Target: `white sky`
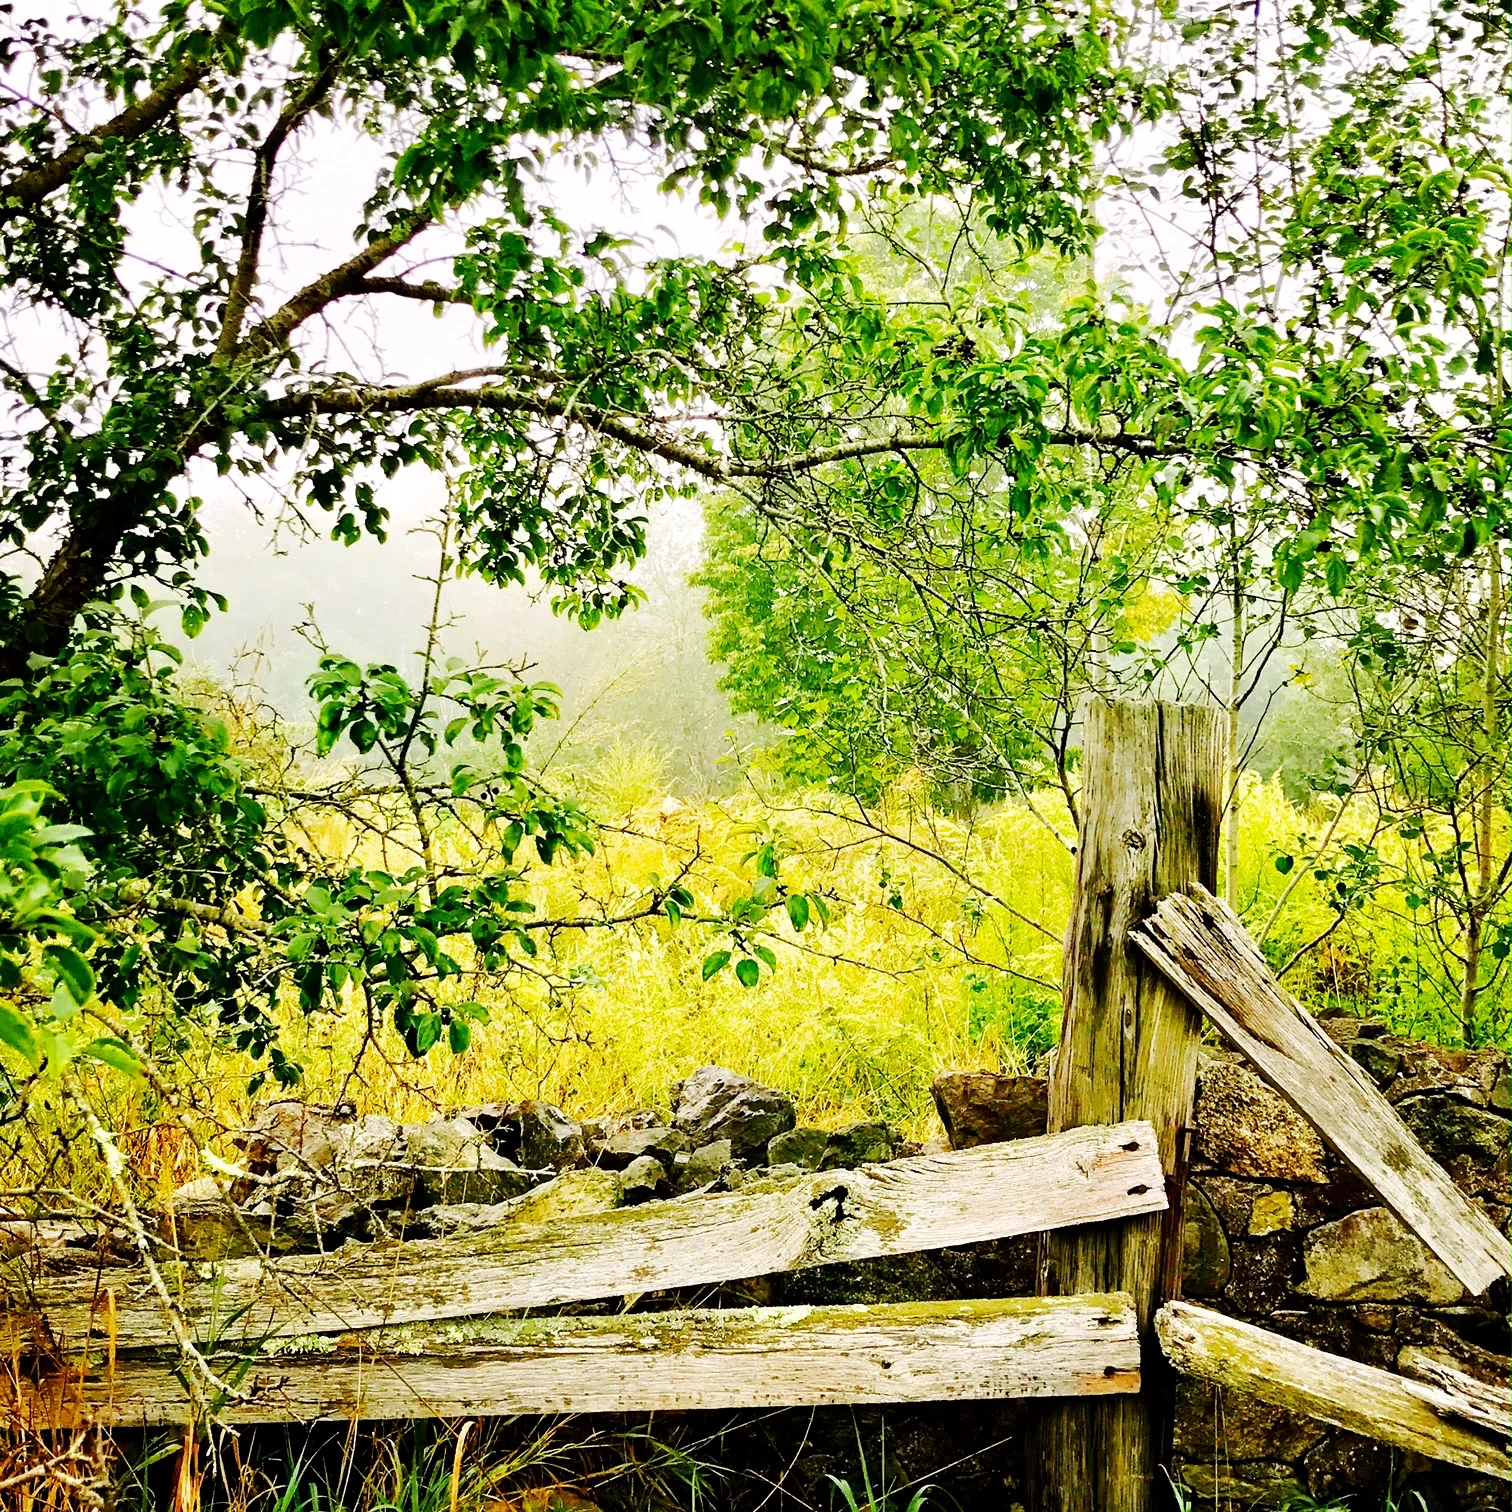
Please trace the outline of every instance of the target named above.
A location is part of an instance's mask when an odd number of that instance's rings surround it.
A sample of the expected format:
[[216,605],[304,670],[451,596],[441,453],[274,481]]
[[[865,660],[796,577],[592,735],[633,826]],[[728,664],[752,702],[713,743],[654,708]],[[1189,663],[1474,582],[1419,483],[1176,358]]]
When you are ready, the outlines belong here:
[[[208,505],[202,518],[213,548],[199,578],[231,599],[229,613],[214,618],[191,650],[194,657],[220,673],[230,669],[240,652],[255,647],[277,663],[314,656],[291,632],[311,603],[328,639],[361,659],[400,660],[419,638],[427,589],[411,576],[431,561],[433,544],[406,531],[436,511],[442,497],[438,478],[415,467],[378,486],[394,526],[387,546],[366,540],[353,548],[273,530],[277,499],[264,483],[250,498],[203,466],[192,481]],[[363,201],[383,168],[383,147],[339,123],[315,121],[297,137],[282,157],[264,267],[265,286],[274,297],[295,289],[350,254]],[[743,237],[744,227],[687,198],[661,194],[652,163],[632,150],[588,173],[577,171],[564,155],[544,173],[538,198],[585,235],[600,228],[635,237],[646,259],[671,253],[712,256]],[[302,336],[308,358],[376,380],[410,379],[486,361],[478,320],[467,310],[447,309],[439,318],[425,305],[393,298],[344,301]],[[480,641],[498,656],[534,655],[547,675],[560,676],[585,655],[597,664],[605,659],[596,643],[589,655],[578,631],[518,590],[502,591],[471,581],[455,589],[453,602],[466,621],[456,632],[459,652]],[[145,280],[162,268],[192,268],[200,261],[197,240],[172,192],[153,191],[131,211],[132,247]],[[683,506],[653,524],[652,561],[642,577],[654,595],[677,594],[679,573],[665,571],[668,561],[685,562],[699,527],[697,510]],[[445,278],[461,237],[455,228],[428,234],[381,271]],[[1141,293],[1142,267],[1122,241],[1109,241],[1106,251]],[[57,19],[58,5],[28,0],[19,9]],[[228,185],[245,183],[246,166],[228,168]],[[68,10],[109,10],[106,0],[90,0]],[[624,634],[613,625],[594,632],[595,641]],[[47,344],[46,333],[36,329],[25,344]]]

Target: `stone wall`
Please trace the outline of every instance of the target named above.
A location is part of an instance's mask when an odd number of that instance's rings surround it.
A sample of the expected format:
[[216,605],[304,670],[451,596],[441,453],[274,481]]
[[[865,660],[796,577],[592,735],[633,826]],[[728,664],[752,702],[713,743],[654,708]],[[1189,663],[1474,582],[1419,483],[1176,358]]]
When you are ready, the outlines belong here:
[[[1323,1145],[1309,1125],[1233,1059],[1213,1058],[1203,1068],[1197,1105],[1186,1218],[1185,1295],[1321,1348],[1388,1369],[1396,1368],[1403,1348],[1416,1345],[1483,1379],[1505,1383],[1508,1375],[1507,1299],[1504,1284],[1485,1297],[1467,1297],[1456,1280]],[[1505,1485],[1459,1474],[1191,1381],[1181,1382],[1176,1446],[1180,1473],[1205,1506],[1275,1505],[1304,1492],[1317,1499],[1348,1495],[1351,1509],[1379,1505],[1387,1490],[1419,1489],[1430,1507],[1467,1512],[1506,1507]],[[1379,1024],[1335,1018],[1324,1025],[1369,1074],[1459,1186],[1505,1231],[1509,1218],[1507,1060],[1502,1053],[1445,1051],[1387,1036]]]
[[[454,1234],[767,1181],[920,1152],[879,1122],[828,1131],[798,1127],[790,1098],[719,1067],[704,1067],[671,1091],[667,1109],[635,1109],[603,1122],[581,1121],[543,1102],[489,1105],[425,1124],[403,1125],[352,1110],[274,1103],[237,1143],[247,1179],[233,1184],[234,1212],[215,1181],[195,1181],[177,1192],[162,1227],[181,1252],[206,1257],[255,1246],[288,1252],[391,1237]],[[1508,1379],[1507,1289],[1472,1298],[1327,1150],[1312,1129],[1231,1055],[1212,1052],[1199,1073],[1185,1231],[1184,1291],[1187,1297],[1337,1353],[1392,1370],[1407,1346],[1424,1349],[1485,1380]],[[1306,1496],[1348,1499],[1349,1512],[1371,1512],[1418,1490],[1430,1512],[1485,1512],[1506,1507],[1505,1488],[1185,1379],[1179,1383],[1174,1469],[1199,1508],[1225,1512]],[[745,1456],[760,1504],[777,1472],[813,1505],[829,1504],[830,1482],[862,1435],[886,1437],[891,1476],[936,1481],[963,1506],[985,1496],[1008,1512],[1022,1512],[1023,1448],[1031,1404],[989,1402],[834,1413],[766,1414],[721,1442],[731,1470]],[[1499,1051],[1451,1052],[1388,1037],[1378,1024],[1325,1019],[1325,1026],[1372,1077],[1462,1188],[1505,1231],[1509,1217],[1507,1060]],[[643,1296],[638,1306],[891,1301],[1027,1295],[1036,1287],[1036,1243],[1029,1238],[817,1268],[681,1295]],[[945,1135],[932,1145],[962,1147],[1045,1132],[1046,1081],[971,1072],[942,1075],[933,1088]],[[131,1247],[107,1231],[0,1222],[0,1253],[31,1250],[40,1269],[128,1264]],[[729,1505],[745,1505],[731,1479]]]
[[[1509,1377],[1506,1286],[1469,1298],[1455,1279],[1324,1146],[1314,1129],[1232,1055],[1212,1050],[1204,1057],[1195,1108],[1186,1214],[1183,1290],[1186,1297],[1318,1347],[1386,1369],[1396,1369],[1403,1349],[1416,1346],[1482,1379],[1504,1384]],[[1420,1493],[1430,1512],[1486,1512],[1507,1507],[1507,1487],[1488,1478],[1467,1475],[1189,1379],[1179,1380],[1173,1469],[1199,1508],[1230,1512],[1303,1500],[1338,1500],[1361,1512]],[[1504,1232],[1510,1215],[1508,1058],[1501,1051],[1454,1052],[1388,1036],[1380,1024],[1335,1017],[1323,1025],[1371,1077],[1452,1177]],[[1047,1088],[1039,1078],[954,1073],[934,1085],[942,1121],[956,1146],[1026,1135],[1044,1129]],[[1010,1281],[1033,1285],[1030,1256],[1020,1247]]]

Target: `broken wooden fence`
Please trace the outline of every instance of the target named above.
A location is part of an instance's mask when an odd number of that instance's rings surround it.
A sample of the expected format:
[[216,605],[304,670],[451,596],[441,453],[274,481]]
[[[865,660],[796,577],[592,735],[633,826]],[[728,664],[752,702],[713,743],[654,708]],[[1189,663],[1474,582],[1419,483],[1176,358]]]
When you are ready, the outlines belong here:
[[[187,1330],[239,1392],[224,1408],[239,1421],[440,1415],[464,1411],[654,1410],[677,1407],[1129,1393],[1139,1388],[1139,1343],[1130,1299],[1111,1295],[815,1309],[767,1308],[593,1317],[499,1318],[505,1312],[697,1286],[1159,1212],[1168,1202],[1152,1127],[1128,1123],[803,1177],[774,1189],[691,1196],[645,1206],[460,1237],[345,1247],[332,1254],[169,1267]],[[8,1351],[85,1353],[89,1362],[16,1384],[29,1415],[55,1422],[85,1407],[107,1423],[182,1422],[191,1408],[165,1351],[161,1305],[138,1271],[50,1279],[10,1294]]]
[[[1178,1299],[1184,1151],[1203,1015],[1304,1115],[1473,1294],[1508,1272],[1508,1243],[1464,1197],[1363,1074],[1278,984],[1237,917],[1213,896],[1225,765],[1213,711],[1165,704],[1096,703],[1087,718],[1084,824],[1066,966],[1066,1007],[1046,1137],[802,1178],[786,1184],[449,1239],[347,1247],[331,1255],[169,1266],[187,1330],[236,1390],[224,1413],[238,1421],[926,1401],[953,1398],[1067,1398],[1043,1414],[1032,1469],[1039,1512],[1149,1512],[1169,1453],[1170,1394],[1162,1363],[1421,1454],[1508,1479],[1508,1394],[1425,1360],[1418,1380],[1348,1361]],[[15,1406],[37,1423],[60,1424],[87,1412],[108,1423],[183,1422],[190,1408],[163,1343],[163,1315],[140,1273],[7,1285],[7,1354],[55,1364],[10,1376]],[[710,1284],[1030,1233],[1043,1234],[1039,1298],[525,1318],[503,1314]]]

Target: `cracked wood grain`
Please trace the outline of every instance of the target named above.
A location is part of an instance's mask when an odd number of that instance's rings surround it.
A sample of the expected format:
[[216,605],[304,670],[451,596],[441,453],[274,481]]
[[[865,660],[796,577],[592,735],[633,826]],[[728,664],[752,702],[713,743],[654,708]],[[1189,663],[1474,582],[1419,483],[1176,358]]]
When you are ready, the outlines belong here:
[[1508,1239],[1476,1208],[1423,1146],[1366,1074],[1280,984],[1236,914],[1203,887],[1195,886],[1166,897],[1131,938],[1144,955],[1248,1060],[1258,1073],[1301,1113],[1473,1295],[1509,1271]]
[[[1118,1296],[685,1311],[602,1317],[499,1319],[422,1326],[328,1342],[323,1350],[252,1356],[239,1380],[247,1400],[227,1404],[225,1420],[233,1423],[434,1417],[520,1413],[720,1409],[1130,1393],[1139,1390],[1139,1345],[1131,1301]],[[98,1421],[122,1427],[184,1422],[190,1406],[167,1358],[117,1360],[113,1374],[103,1363],[82,1378],[57,1375],[39,1385],[23,1385],[15,1407],[33,1424],[67,1425],[86,1411]]]

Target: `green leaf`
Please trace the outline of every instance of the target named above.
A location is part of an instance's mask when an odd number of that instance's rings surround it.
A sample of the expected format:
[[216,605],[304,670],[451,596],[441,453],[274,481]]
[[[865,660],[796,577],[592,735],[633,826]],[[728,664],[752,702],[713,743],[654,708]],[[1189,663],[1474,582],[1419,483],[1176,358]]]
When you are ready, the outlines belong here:
[[78,1006],[84,1006],[93,995],[95,986],[94,974],[89,964],[78,951],[69,946],[51,944],[44,948],[44,959]]
[[8,1004],[0,1001],[0,1041],[21,1055],[34,1067],[40,1062],[41,1056],[35,1034],[29,1021]]
[[744,987],[751,988],[758,984],[760,972],[760,968],[756,960],[746,958],[737,963],[735,970],[737,978]]
[[1277,856],[1274,863],[1277,871],[1283,875],[1289,873],[1294,867],[1294,858],[1290,855],[1283,854]]
[[707,981],[724,968],[729,963],[732,953],[728,950],[720,950],[710,954],[703,960],[701,974],[703,980]]
[[76,1001],[68,987],[61,980],[55,987],[49,1005],[49,1010],[53,1018],[61,1023],[66,1023],[80,1011],[81,1005]]
[[448,1040],[452,1053],[460,1055],[469,1048],[471,1039],[471,1028],[466,1018],[453,1018],[448,1028]]
[[81,1047],[79,1054],[93,1059],[132,1078],[142,1079],[146,1072],[139,1058],[127,1044],[115,1037],[102,1037],[94,1040]]
[[424,1057],[438,1041],[443,1027],[438,1013],[430,1012],[414,1016],[406,1036],[411,1054],[416,1058]]
[[797,931],[802,932],[809,922],[810,914],[808,899],[803,894],[790,894],[786,902],[788,917],[793,928]]

